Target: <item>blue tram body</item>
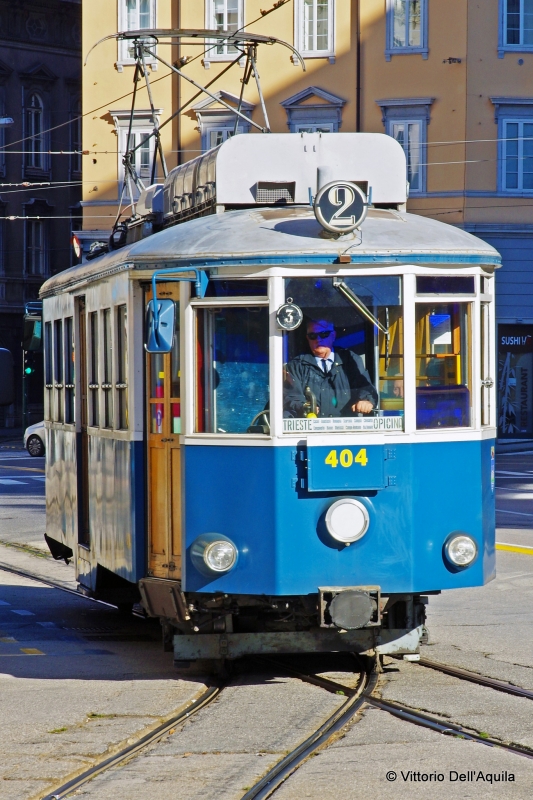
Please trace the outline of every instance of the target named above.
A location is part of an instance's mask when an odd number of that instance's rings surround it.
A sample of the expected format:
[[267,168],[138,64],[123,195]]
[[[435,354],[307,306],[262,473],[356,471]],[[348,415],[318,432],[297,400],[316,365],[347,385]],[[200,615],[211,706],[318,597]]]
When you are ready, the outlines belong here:
[[[323,517],[332,499],[344,495],[339,491],[309,492],[306,487],[305,463],[298,460],[306,451],[286,448],[228,448],[224,455],[224,469],[237,480],[238,498],[223,481],[209,486],[209,503],[198,502],[198,494],[213,461],[218,461],[218,452],[211,447],[185,447],[185,543],[188,555],[193,541],[205,531],[216,530],[235,542],[240,554],[236,568],[222,577],[202,575],[187,556],[184,574],[184,591],[274,595],[311,594],[321,585],[338,586],[364,585],[370,581],[380,585],[384,593],[423,594],[430,591],[482,585],[494,577],[495,561],[493,526],[495,510],[490,467],[492,442],[482,442],[452,442],[440,444],[394,445],[394,458],[386,460],[385,446],[369,446],[367,455],[383,463],[386,481],[378,491],[349,492],[367,506],[371,521],[367,535],[347,548],[331,540],[323,528]],[[443,560],[442,545],[451,531],[468,530],[477,541],[481,556],[468,571],[456,571]],[[446,496],[446,506],[440,506],[439,497]]]
[[[423,630],[425,597],[447,589],[482,586],[495,575],[494,445],[495,439],[494,272],[501,260],[492,247],[459,229],[405,213],[405,161],[402,149],[389,137],[366,134],[241,135],[169,175],[162,192],[152,187],[139,204],[144,214],[128,223],[130,244],[59,274],[44,284],[47,540],[55,557],[75,558],[80,591],[125,606],[140,600],[149,615],[159,616],[177,661],[260,652],[340,650],[417,653]],[[324,233],[307,201],[325,182],[350,178],[374,200],[354,233]],[[341,410],[334,381],[350,350],[362,385],[371,383],[371,410],[359,411],[359,390],[350,384],[351,401]],[[306,381],[300,385],[293,366],[303,353],[331,400],[327,417]],[[166,334],[153,309],[166,309]],[[329,351],[331,373],[317,353]]]

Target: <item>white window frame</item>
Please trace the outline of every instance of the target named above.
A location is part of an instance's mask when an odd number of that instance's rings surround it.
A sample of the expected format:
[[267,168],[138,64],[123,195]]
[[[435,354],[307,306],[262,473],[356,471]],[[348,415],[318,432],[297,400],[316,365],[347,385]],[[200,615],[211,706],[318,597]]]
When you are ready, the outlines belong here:
[[519,0],[520,6],[520,23],[519,34],[520,42],[516,44],[507,43],[507,24],[508,0],[499,0],[499,32],[498,57],[503,58],[506,51],[509,52],[533,52],[533,42],[527,44],[523,42],[524,18],[524,0]]
[[299,133],[325,133],[334,132],[335,125],[332,121],[327,123],[319,123],[313,124],[297,123],[294,127],[294,132]]
[[[135,151],[134,160],[135,169],[138,176],[147,188],[151,183],[151,171],[154,152],[155,137],[150,137],[148,148],[149,158],[149,174],[142,174],[141,154],[144,148],[140,148]],[[123,156],[127,149],[128,127],[121,127],[119,134],[119,146],[118,191],[120,197],[124,176]],[[153,126],[146,126],[138,125],[132,127],[131,133],[131,137],[136,140],[138,136],[147,136],[153,132]],[[139,195],[138,189],[132,184],[134,198],[137,199]],[[135,146],[140,142],[135,140]],[[157,179],[157,168],[155,178]],[[129,197],[126,192],[125,197]]]
[[[424,119],[420,118],[396,117],[387,118],[386,127],[386,133],[397,141],[398,141],[393,134],[394,125],[417,125],[419,128],[419,188],[414,188],[409,184],[409,196],[416,195],[426,192],[426,167],[425,162],[427,127]],[[411,155],[410,154],[408,144],[406,148],[405,139],[402,148],[406,156],[407,167],[406,180],[409,183],[409,169]]]
[[[388,62],[393,55],[399,55],[418,54],[422,55],[423,59],[427,59],[429,51],[428,42],[428,0],[420,0],[421,7],[420,10],[421,15],[420,26],[420,44],[415,46],[406,45],[398,46],[394,44],[394,6],[395,0],[386,0],[386,40],[385,57]],[[410,0],[403,0],[404,3],[409,3]]]
[[[306,58],[333,58],[335,55],[335,4],[334,0],[327,0],[328,6],[328,45],[327,49],[319,50],[314,49],[310,50],[306,48],[305,21],[305,4],[304,0],[294,0],[294,28],[295,34],[294,39],[296,49]],[[313,6],[315,9],[315,20],[316,18],[316,4],[317,0],[313,0]],[[315,27],[314,39],[316,44],[316,25]]]
[[[127,145],[127,139],[130,123],[131,110],[114,110],[110,111],[114,121],[117,138],[117,197],[121,196],[124,177],[124,166],[122,161]],[[154,128],[151,111],[147,110],[137,110],[134,115],[131,131],[132,136],[152,134]],[[151,174],[143,177],[140,171],[140,148],[135,155],[135,164],[137,173],[146,186],[150,185]],[[155,149],[155,137],[153,136],[149,139],[150,171]],[[134,200],[138,198],[140,191],[132,184]],[[155,109],[156,117],[158,121],[163,109]],[[124,199],[129,196],[126,192]],[[158,174],[156,169],[156,179]]]
[[[504,117],[500,120],[500,162],[501,166],[500,173],[500,190],[502,193],[515,195],[519,194],[529,196],[533,194],[533,187],[529,189],[523,189],[523,183],[524,175],[523,170],[524,162],[523,147],[524,143],[523,130],[524,123],[533,125],[533,116],[529,118],[525,117],[520,118]],[[508,124],[516,124],[519,126],[518,147],[517,160],[518,158],[518,187],[507,187],[507,141],[506,130]]]
[[[206,125],[204,134],[206,146],[201,147],[204,152],[219,145],[211,143],[212,134],[221,133],[223,134],[222,142],[218,143],[220,144],[226,141],[234,135],[234,122],[229,121],[227,126],[222,123],[213,123],[212,126]],[[238,125],[236,134],[242,134],[243,130],[241,126]]]
[[[135,65],[135,61],[130,55],[128,51],[131,45],[130,41],[124,40],[118,42],[118,56],[116,64],[118,71],[122,71],[123,66]],[[128,28],[128,16],[126,4],[127,0],[118,0],[118,31],[137,30],[137,27]],[[148,0],[150,4],[150,28],[157,28],[157,0]],[[157,61],[152,58],[146,58],[146,63],[151,65],[152,70],[157,70]]]
[[[217,53],[217,44],[216,40],[210,39],[205,40],[206,51],[204,59],[204,65],[206,66],[212,61],[233,61],[239,53],[235,50],[228,50],[227,42],[222,45],[223,53]],[[205,5],[205,27],[209,30],[214,30],[218,28],[215,21],[215,0],[206,0]],[[244,24],[244,0],[237,0],[237,11],[238,15],[237,30],[241,29]],[[224,19],[227,20],[227,4],[228,0],[223,0],[224,4]]]

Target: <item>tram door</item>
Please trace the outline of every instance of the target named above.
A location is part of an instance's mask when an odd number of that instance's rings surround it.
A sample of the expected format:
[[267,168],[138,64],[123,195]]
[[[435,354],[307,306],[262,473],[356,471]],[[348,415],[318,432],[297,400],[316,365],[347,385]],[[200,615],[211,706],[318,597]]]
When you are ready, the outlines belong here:
[[[179,283],[158,284],[157,294],[159,298],[172,299],[176,302],[176,326],[173,349],[169,354],[147,354],[146,387],[147,391],[148,475],[149,573],[155,577],[175,579],[181,579],[181,465],[179,436],[181,432],[181,385],[179,318]],[[150,291],[146,299],[153,297]]]

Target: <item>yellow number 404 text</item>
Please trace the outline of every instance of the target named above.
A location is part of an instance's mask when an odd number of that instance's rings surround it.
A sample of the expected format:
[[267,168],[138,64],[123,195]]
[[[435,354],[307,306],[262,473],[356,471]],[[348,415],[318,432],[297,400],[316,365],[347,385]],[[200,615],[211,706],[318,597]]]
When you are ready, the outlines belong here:
[[331,450],[325,460],[325,464],[335,468],[340,464],[343,468],[348,468],[355,463],[364,467],[368,464],[368,460],[366,448],[361,448],[355,456],[353,454],[351,450],[347,449],[342,450],[338,456],[337,450]]

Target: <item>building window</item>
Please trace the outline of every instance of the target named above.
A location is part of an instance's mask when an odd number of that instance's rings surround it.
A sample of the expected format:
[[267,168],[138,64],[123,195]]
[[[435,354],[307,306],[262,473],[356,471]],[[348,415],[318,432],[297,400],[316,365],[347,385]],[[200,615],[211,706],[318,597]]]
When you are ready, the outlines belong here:
[[407,178],[410,194],[426,192],[427,128],[430,121],[431,108],[434,98],[397,98],[376,100],[382,111],[382,119],[386,134],[397,140],[402,147],[406,156]]
[[[130,135],[128,140],[128,134],[130,130],[130,110],[109,111],[114,119],[117,136],[118,150],[118,195],[121,196],[125,172],[123,162],[124,156],[128,151],[133,151],[132,161],[137,175],[145,186],[149,185],[151,181],[153,157],[155,150],[155,137],[151,135],[154,129],[151,112],[144,110],[135,111]],[[140,191],[132,183],[133,197],[137,199]],[[156,118],[158,119],[163,109],[156,109]]]
[[81,175],[82,171],[82,110],[80,97],[73,99],[71,106],[70,141],[71,149],[72,153],[70,159],[70,167],[71,175]]
[[388,134],[398,141],[405,153],[407,165],[407,180],[409,184],[410,193],[414,193],[422,191],[423,181],[421,152],[422,146],[422,120],[399,120],[389,122],[389,126]]
[[342,124],[342,111],[346,101],[339,97],[316,86],[311,86],[281,102],[287,114],[287,126],[292,133],[302,132],[312,133],[319,132],[338,132]]
[[296,48],[307,57],[312,56],[334,56],[334,0],[297,0],[295,7]]
[[[244,0],[208,0],[206,6],[206,28],[210,30],[225,31],[235,32],[243,27],[244,5]],[[208,60],[227,57],[228,55],[234,57],[238,50],[233,46],[229,45],[225,42],[217,42],[213,40],[206,40],[206,44],[211,47],[206,54]]]
[[[133,31],[154,28],[156,27],[156,5],[155,0],[119,0],[119,31]],[[118,65],[132,63],[134,62],[134,52],[131,41],[121,41],[119,44],[119,58]],[[147,63],[153,63],[155,59],[147,59]]]
[[324,133],[333,132],[333,123],[326,123],[322,124],[295,124],[295,132],[306,133]]
[[386,23],[386,36],[387,40],[385,52],[386,60],[390,60],[392,55],[399,54],[419,53],[427,59],[428,51],[427,20],[427,0],[386,0],[387,4]]
[[133,151],[132,162],[137,175],[146,186],[150,183],[151,174],[154,137],[151,137],[152,129],[132,131],[128,140],[128,131],[121,130],[121,138],[120,151],[122,171],[120,178],[121,182],[124,177],[124,167],[122,163],[122,159],[125,154],[129,150]]
[[503,152],[502,165],[502,190],[514,192],[533,192],[533,118],[529,122],[522,120],[502,120],[502,127],[503,138],[502,145]]
[[[0,125],[0,176],[4,177],[5,173],[5,146],[6,142],[5,131],[5,127]],[[0,85],[0,116],[5,117],[6,115],[5,106],[4,87]]]
[[[236,115],[212,98],[207,98],[194,105],[193,110],[196,115],[201,136],[201,146],[203,152],[218,146],[236,133],[250,133],[251,123],[239,116],[237,128],[235,131]],[[236,107],[239,103],[239,97],[223,90],[215,93],[216,98]],[[250,118],[256,105],[244,100],[241,105],[241,113]]]
[[38,275],[43,276],[48,273],[49,247],[48,242],[48,232],[47,221],[43,220],[26,220],[25,224],[26,228],[26,233],[25,270],[27,275]]
[[495,122],[498,126],[498,191],[504,193],[521,194],[525,193],[529,195],[533,192],[533,97],[489,97],[495,108]]
[[44,107],[43,101],[39,94],[34,92],[29,95],[25,108],[25,132],[26,144],[25,165],[26,169],[35,170],[47,170],[47,165],[46,150],[47,150],[45,138]]
[[505,43],[509,45],[525,45],[533,46],[533,0],[505,0],[504,16],[505,34]]

